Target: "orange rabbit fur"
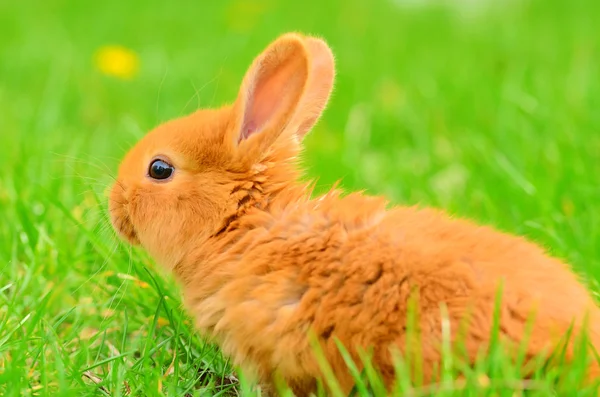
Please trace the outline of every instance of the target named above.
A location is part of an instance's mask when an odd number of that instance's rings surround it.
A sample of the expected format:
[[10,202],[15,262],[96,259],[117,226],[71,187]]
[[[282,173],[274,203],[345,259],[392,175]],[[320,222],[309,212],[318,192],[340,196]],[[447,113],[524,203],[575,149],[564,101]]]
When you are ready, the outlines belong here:
[[[300,171],[296,161],[303,137],[317,121],[329,100],[334,78],[334,60],[330,49],[322,39],[287,33],[271,44],[252,64],[243,81],[237,100],[232,105],[213,110],[202,110],[159,126],[132,148],[120,166],[118,180],[111,190],[110,211],[114,227],[125,240],[142,246],[161,264],[173,272],[183,285],[186,305],[195,317],[198,330],[218,343],[227,357],[263,382],[270,383],[274,375],[280,376],[300,395],[307,395],[321,375],[309,345],[308,330],[313,329],[344,391],[354,386],[333,339],[338,338],[358,361],[357,350],[373,348],[373,360],[390,386],[394,377],[390,347],[405,349],[408,298],[411,291],[418,291],[418,307],[424,380],[432,382],[441,357],[442,317],[441,304],[445,305],[453,337],[468,314],[464,337],[468,359],[474,360],[489,341],[497,287],[503,282],[500,328],[503,341],[518,343],[523,338],[528,317],[534,310],[536,318],[527,352],[529,357],[549,351],[573,324],[575,333],[582,331],[584,317],[589,316],[589,338],[597,349],[600,345],[600,313],[590,294],[568,266],[548,256],[534,244],[463,220],[452,219],[440,211],[413,207],[387,208],[386,200],[357,193],[342,195],[337,189],[313,200],[310,185],[299,181]],[[598,364],[590,362],[590,378],[598,376]]]

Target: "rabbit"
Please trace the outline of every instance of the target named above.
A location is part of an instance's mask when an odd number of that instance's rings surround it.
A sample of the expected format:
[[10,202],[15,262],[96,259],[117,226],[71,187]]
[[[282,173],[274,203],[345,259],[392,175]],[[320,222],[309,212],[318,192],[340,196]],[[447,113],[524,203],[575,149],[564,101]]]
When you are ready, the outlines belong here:
[[[108,199],[111,223],[119,236],[132,245],[140,245],[181,284],[186,308],[192,313],[198,331],[219,345],[224,355],[258,382],[274,389],[277,379],[284,381],[298,396],[313,393],[324,374],[315,357],[310,337],[312,331],[343,392],[350,392],[355,382],[336,344],[338,340],[361,369],[360,352],[370,350],[374,364],[388,388],[394,385],[393,349],[407,354],[407,311],[413,295],[417,311],[423,383],[435,382],[441,359],[442,325],[447,323],[453,341],[464,326],[464,351],[471,362],[489,345],[498,288],[502,285],[499,325],[501,339],[509,345],[523,342],[531,314],[536,315],[525,354],[530,358],[549,352],[572,327],[573,335],[587,333],[592,348],[600,346],[600,312],[590,292],[568,265],[554,258],[534,243],[448,214],[438,209],[390,205],[386,199],[358,192],[344,193],[336,186],[323,195],[313,198],[311,181],[303,181],[298,159],[304,138],[320,118],[331,96],[335,73],[333,52],[323,39],[298,33],[285,33],[268,45],[249,67],[235,101],[218,109],[203,109],[159,125],[133,146],[122,161]],[[588,376],[591,381],[599,375],[598,364],[590,358]],[[574,343],[568,344],[567,359],[573,358]]]

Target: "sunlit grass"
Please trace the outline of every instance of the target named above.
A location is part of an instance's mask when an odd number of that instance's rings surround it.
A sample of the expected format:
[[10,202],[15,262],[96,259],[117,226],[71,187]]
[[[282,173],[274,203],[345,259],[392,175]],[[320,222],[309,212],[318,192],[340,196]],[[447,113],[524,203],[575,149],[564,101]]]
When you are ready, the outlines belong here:
[[[130,145],[159,122],[191,112],[198,107],[216,106],[235,97],[241,78],[252,58],[279,33],[296,30],[319,34],[328,40],[337,56],[337,84],[329,110],[306,142],[305,163],[310,177],[318,177],[321,192],[340,178],[344,187],[388,195],[396,203],[432,205],[533,239],[572,264],[594,288],[600,273],[600,161],[600,73],[599,17],[594,0],[507,1],[504,6],[471,14],[439,7],[404,7],[393,1],[297,2],[252,1],[170,3],[110,0],[98,3],[42,1],[0,2],[0,393],[5,396],[38,395],[251,395],[252,385],[195,332],[182,306],[177,285],[142,252],[118,243],[107,220],[105,194],[120,159]],[[547,395],[553,390],[563,395],[578,388],[582,363],[538,374],[528,381],[499,349],[469,369],[448,353],[441,382],[431,387],[413,385],[401,359],[398,390],[412,396],[441,395]],[[127,53],[109,74],[97,64],[98,50],[116,44]],[[357,389],[362,396],[376,381],[369,371]],[[573,373],[563,385],[555,385],[558,373]]]

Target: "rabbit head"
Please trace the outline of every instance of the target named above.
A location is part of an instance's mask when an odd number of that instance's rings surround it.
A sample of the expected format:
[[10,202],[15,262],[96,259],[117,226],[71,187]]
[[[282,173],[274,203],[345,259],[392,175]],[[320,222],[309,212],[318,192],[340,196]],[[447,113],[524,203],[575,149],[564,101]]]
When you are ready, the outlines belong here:
[[267,47],[252,63],[243,80],[238,96],[234,103],[218,109],[203,109],[187,116],[166,122],[148,133],[127,153],[119,168],[117,180],[110,192],[109,209],[112,224],[122,238],[133,244],[141,245],[160,262],[169,268],[196,243],[224,231],[229,220],[247,205],[258,205],[282,190],[296,179],[294,161],[298,154],[301,140],[318,120],[327,103],[333,86],[334,74],[334,62],[332,52],[323,40],[290,33],[280,37]]

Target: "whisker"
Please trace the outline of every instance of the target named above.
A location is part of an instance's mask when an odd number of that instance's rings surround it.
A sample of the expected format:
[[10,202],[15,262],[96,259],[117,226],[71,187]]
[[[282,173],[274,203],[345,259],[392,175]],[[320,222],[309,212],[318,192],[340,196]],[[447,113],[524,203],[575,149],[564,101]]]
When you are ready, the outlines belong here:
[[112,173],[112,170],[108,167],[107,167],[105,163],[101,162],[101,166],[88,160],[98,160],[95,156],[88,154],[87,155],[89,159],[85,159],[69,155],[59,153],[55,152],[51,152],[51,154],[58,157],[62,157],[66,160],[70,160],[76,163],[91,166],[101,171],[106,172]]
[[[223,70],[223,66],[221,66],[221,67],[218,74],[217,73],[217,78],[214,92],[213,93],[213,97],[212,97],[210,105],[213,106],[215,105],[216,94],[218,91],[220,80]],[[225,64],[228,58],[228,56],[225,56],[222,61],[222,64]]]
[[180,113],[181,116],[185,111],[192,100],[196,97],[198,101],[198,105],[197,109],[200,108],[200,92],[201,92],[210,84],[219,78],[219,74],[216,75],[218,76],[216,76],[210,80],[200,87],[200,89],[196,89],[196,88],[192,80],[190,80],[191,84],[195,91],[195,94],[188,100]]
[[165,68],[165,73],[164,73],[160,83],[157,95],[156,106],[156,116],[155,114],[156,119],[156,123],[160,122],[159,121],[159,111],[160,95],[164,82],[168,73],[168,68],[169,67]]
[[80,285],[74,290],[74,294],[75,293],[88,283],[105,269],[117,248],[118,248],[118,242],[110,252],[108,257],[106,257],[98,269]]
[[[119,306],[122,301],[129,284],[125,282],[127,282],[127,280],[123,280],[120,285],[115,292],[112,297],[109,306],[109,310],[113,308],[113,303],[115,307]],[[129,263],[128,267],[127,274],[131,274],[132,266],[132,259],[131,261],[132,256],[131,253],[132,249],[130,246],[128,250],[129,252]],[[115,303],[115,299],[123,287],[125,284],[125,288],[123,292],[120,296],[119,300]],[[103,320],[102,325],[107,320],[107,316],[105,316]]]

